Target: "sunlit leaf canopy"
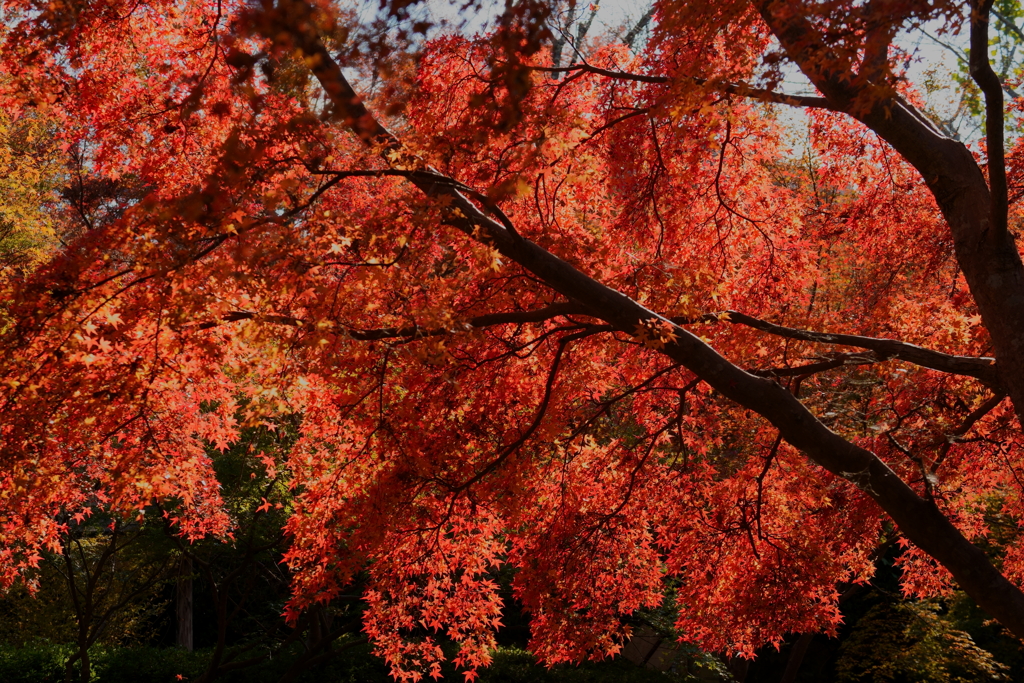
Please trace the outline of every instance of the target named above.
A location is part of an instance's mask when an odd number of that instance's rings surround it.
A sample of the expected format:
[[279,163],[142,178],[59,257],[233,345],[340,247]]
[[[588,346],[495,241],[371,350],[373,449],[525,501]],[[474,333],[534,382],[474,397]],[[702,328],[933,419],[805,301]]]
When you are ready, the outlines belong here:
[[[212,463],[245,426],[301,417],[299,442],[267,467],[287,473],[291,486],[288,563],[295,580],[289,615],[337,595],[359,572],[369,575],[367,632],[400,679],[438,672],[442,637],[459,643],[455,661],[470,675],[488,661],[502,607],[494,572],[511,568],[514,593],[530,614],[533,650],[547,663],[614,655],[631,633],[623,620],[674,590],[680,634],[706,649],[744,655],[795,632],[836,632],[838,588],[871,577],[877,547],[898,540],[907,593],[940,594],[967,575],[941,549],[994,568],[954,545],[1018,524],[1022,511],[1015,363],[989,335],[996,308],[981,310],[971,265],[955,249],[958,220],[944,174],[932,175],[922,132],[954,145],[922,105],[928,86],[910,79],[912,55],[892,41],[924,28],[952,40],[970,28],[971,7],[933,2],[658,2],[641,41],[620,30],[573,40],[571,20],[591,10],[536,2],[460,6],[453,12],[417,3],[99,2],[6,2],[0,51],[4,184],[0,259],[17,239],[26,257],[1,271],[0,579],[20,582],[74,520],[99,509],[133,515],[154,505],[184,537],[231,536],[234,520],[221,504]],[[1016,235],[1019,153],[1013,135],[1006,145],[1007,233]],[[1014,533],[999,551],[1004,577],[1020,582],[1023,552]],[[780,84],[796,68],[823,92],[792,94]],[[992,133],[959,156],[988,170]],[[783,108],[806,110],[809,123],[798,147]],[[1019,102],[1007,96],[1007,126],[1015,126]],[[1010,93],[1020,76],[1007,68],[1001,83]]]

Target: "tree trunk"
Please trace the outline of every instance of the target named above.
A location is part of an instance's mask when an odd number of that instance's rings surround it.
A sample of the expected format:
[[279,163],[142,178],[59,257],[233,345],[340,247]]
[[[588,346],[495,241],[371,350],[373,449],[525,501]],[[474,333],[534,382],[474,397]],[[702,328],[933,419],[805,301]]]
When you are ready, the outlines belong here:
[[742,658],[736,657],[727,659],[727,667],[733,678],[736,683],[744,683],[748,674],[750,665],[750,660]]
[[[787,661],[787,665],[780,683],[795,683],[800,668],[815,635],[814,633],[802,633],[792,647]],[[861,590],[862,586],[854,583],[846,589],[840,596],[838,602],[840,606]],[[876,559],[885,553],[892,544],[891,540],[883,545],[875,552]]]
[[192,563],[190,558],[183,556],[179,568],[177,584],[176,606],[177,622],[177,633],[176,644],[189,652],[193,651],[193,594]]
[[88,647],[85,647],[82,652],[80,669],[81,679],[82,683],[90,683],[91,673],[91,663],[89,658]]
[[779,683],[794,683],[796,679],[805,656],[814,637],[815,633],[803,633],[797,640],[792,647],[783,676]]

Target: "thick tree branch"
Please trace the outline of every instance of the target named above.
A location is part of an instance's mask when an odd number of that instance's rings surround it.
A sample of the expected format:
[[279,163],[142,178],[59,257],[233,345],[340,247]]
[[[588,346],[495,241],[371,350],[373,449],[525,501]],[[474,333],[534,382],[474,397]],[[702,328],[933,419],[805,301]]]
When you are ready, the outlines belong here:
[[793,367],[774,368],[763,370],[748,370],[751,374],[762,377],[795,377],[802,378],[825,371],[851,365],[867,365],[879,362],[879,358],[864,354],[846,353],[819,362]]
[[[856,484],[886,511],[907,538],[947,568],[970,596],[1017,636],[1024,637],[1024,594],[996,570],[983,551],[969,542],[932,501],[922,498],[875,454],[843,438],[819,421],[794,395],[774,381],[755,376],[734,365],[698,337],[615,290],[591,278],[563,260],[529,240],[516,237],[451,186],[410,179],[430,197],[444,196],[451,211],[445,221],[474,239],[483,241],[566,297],[581,303],[592,315],[631,335],[658,327],[666,341],[659,350],[694,373],[727,398],[763,416],[777,428],[785,440],[823,468]],[[385,159],[391,158],[401,146],[367,111],[316,34],[311,8],[301,0],[279,0],[279,4],[266,10],[253,23],[282,51],[302,50],[315,75],[335,105],[337,114],[367,143],[381,149]],[[779,38],[788,49],[789,36]]]
[[313,171],[318,175],[330,175],[336,178],[357,177],[374,177],[395,176],[448,185],[480,202],[494,216],[500,221],[505,228],[514,234],[519,235],[514,225],[506,214],[487,196],[462,183],[442,175],[426,171],[389,169],[381,169],[379,170],[325,170]]
[[577,57],[582,57],[581,48],[583,47],[584,41],[591,28],[594,19],[597,13],[600,0],[590,5],[591,11],[589,17],[584,21],[578,23],[575,41],[569,44],[573,49],[573,55],[570,61],[570,65],[575,62]]
[[[761,16],[788,55],[834,106],[863,122],[891,146],[922,175],[951,231],[957,260],[980,311],[983,322],[992,339],[999,370],[999,383],[1012,398],[1018,417],[1024,417],[1024,264],[1010,234],[997,219],[1002,214],[1003,200],[996,200],[972,154],[963,144],[945,136],[893,90],[868,85],[856,86],[847,65],[833,53],[827,41],[804,15],[789,11],[790,5],[780,0],[765,0],[759,5]],[[997,176],[1001,170],[1001,144],[991,146],[1000,161],[992,164]],[[987,58],[987,45],[973,50],[976,59]],[[1002,191],[997,178],[992,191]],[[972,28],[978,36],[980,42],[980,28]]]
[[[468,319],[460,323],[462,329],[479,328],[509,324],[519,324],[540,322],[561,316],[582,313],[584,309],[577,304],[566,302],[553,304],[544,308],[527,311],[487,314]],[[396,338],[417,338],[444,335],[459,331],[459,329],[425,328],[414,325],[402,328],[383,328],[372,330],[353,331],[348,332],[352,338],[363,341]]]
[[641,17],[634,26],[630,28],[623,38],[623,43],[633,51],[635,48],[635,44],[639,38],[641,33],[647,26],[653,17],[655,12],[655,7],[652,5]]
[[984,94],[986,114],[985,120],[989,183],[991,191],[992,222],[996,229],[1003,231],[1007,230],[1008,195],[1005,162],[1004,135],[1003,87],[989,60],[989,14],[994,0],[983,0],[979,3],[972,3],[970,34],[969,70],[972,77]]
[[[575,19],[576,6],[573,2],[569,7],[563,30],[559,27],[553,27],[559,32],[559,37],[554,40],[552,47],[552,63],[556,66],[561,65],[561,55],[568,38],[567,30],[574,23]],[[552,78],[558,78],[553,75]]]
[[[719,92],[753,99],[767,103],[783,104],[798,107],[826,109],[834,109],[827,99],[822,97],[790,95],[741,83],[713,83],[712,88]],[[603,76],[608,78],[653,84],[666,84],[672,80],[664,76],[655,76],[610,70],[584,63],[565,67],[531,67],[532,70],[553,73],[584,72]],[[705,79],[694,78],[689,80],[702,87],[711,83]]]
[[564,73],[577,72],[592,73],[614,79],[654,84],[664,84],[670,82],[669,78],[662,76],[655,76],[610,70],[594,66],[587,63],[583,63],[562,67],[530,67],[530,70],[551,73]]
[[850,346],[866,349],[874,353],[877,361],[897,359],[923,367],[947,373],[974,377],[991,386],[997,386],[999,381],[998,371],[994,359],[985,357],[958,356],[939,352],[896,340],[844,334],[825,333],[781,326],[734,311],[727,311],[719,314],[710,314],[695,320],[678,319],[681,323],[694,322],[714,322],[723,321],[743,325],[779,336],[792,339],[826,344]]
[[[812,374],[852,364],[870,364],[895,359],[926,368],[952,374],[974,377],[994,388],[998,387],[999,378],[995,360],[991,358],[951,355],[896,340],[855,335],[818,332],[781,326],[732,310],[704,315],[697,318],[669,318],[677,325],[724,322],[743,325],[781,337],[824,344],[850,346],[870,350],[872,355],[848,353],[817,363],[799,367],[751,370],[752,374],[765,377],[779,377]],[[349,337],[362,341],[424,338],[454,334],[465,330],[510,324],[523,324],[541,322],[562,316],[591,315],[581,304],[573,302],[559,302],[538,309],[487,314],[466,319],[448,328],[432,328],[415,325],[348,331]],[[218,321],[207,321],[197,325],[197,329],[209,329],[226,323],[253,320],[263,323],[302,328],[308,321],[289,316],[241,311],[224,313]]]
[[[730,83],[717,86],[722,92],[767,103],[782,104],[790,106],[807,108],[835,110],[825,97],[790,95],[741,83]],[[698,85],[704,85],[702,81],[698,81]]]
[[[382,328],[367,330],[348,330],[348,335],[356,340],[367,341],[401,338],[420,338],[444,335],[475,328],[512,324],[519,324],[540,322],[561,316],[586,313],[581,305],[570,302],[561,302],[533,310],[486,314],[467,319],[450,328],[430,328],[414,325],[402,327]],[[222,315],[219,320],[200,323],[196,327],[200,329],[209,329],[226,323],[250,320],[266,323],[297,327],[304,326],[308,322],[295,317],[279,315],[262,315],[257,313],[244,311],[233,311]]]

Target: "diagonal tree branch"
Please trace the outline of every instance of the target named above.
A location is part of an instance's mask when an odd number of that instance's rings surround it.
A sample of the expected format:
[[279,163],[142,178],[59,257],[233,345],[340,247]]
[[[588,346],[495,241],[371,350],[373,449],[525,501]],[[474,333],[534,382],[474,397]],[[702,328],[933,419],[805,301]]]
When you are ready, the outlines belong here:
[[1007,29],[1015,35],[1019,41],[1024,41],[1024,31],[1010,18],[993,7],[990,6],[989,12],[991,16],[996,17],[1004,26]]
[[582,57],[581,49],[583,48],[585,39],[590,29],[598,11],[598,7],[600,0],[590,5],[590,15],[586,20],[578,23],[576,36],[575,40],[570,42],[570,46],[573,50],[573,55],[570,60],[570,66],[576,61],[577,57]]
[[655,11],[653,4],[630,29],[623,38],[623,43],[632,50],[635,50],[635,45],[641,34],[653,18]]
[[506,229],[518,236],[516,229],[507,215],[487,196],[462,183],[443,175],[426,171],[389,169],[381,169],[379,170],[323,170],[313,171],[318,175],[329,175],[335,178],[360,177],[375,177],[394,176],[412,179],[416,178],[422,180],[448,185],[482,203],[488,211],[499,220]]
[[967,434],[976,423],[1004,401],[1006,397],[1005,393],[996,393],[971,412],[957,428],[946,435],[945,440],[941,442],[940,451],[930,469],[932,474],[936,473],[954,444]]

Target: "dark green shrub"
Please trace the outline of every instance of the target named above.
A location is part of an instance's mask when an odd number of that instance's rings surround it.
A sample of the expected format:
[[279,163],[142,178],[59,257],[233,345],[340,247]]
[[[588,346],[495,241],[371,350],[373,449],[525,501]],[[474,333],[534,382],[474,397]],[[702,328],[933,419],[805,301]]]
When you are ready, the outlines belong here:
[[36,641],[27,643],[19,648],[0,644],[0,681],[7,683],[64,683],[64,663],[75,650],[71,645],[56,645],[45,642]]
[[[105,650],[93,655],[96,683],[176,683],[180,680],[192,681],[205,670],[210,653],[202,651],[190,652],[177,648],[133,647]],[[177,679],[180,674],[183,678]]]
[[[496,651],[492,665],[479,673],[479,683],[683,683],[698,680],[683,674],[664,673],[638,667],[621,659],[547,668],[537,665],[531,654],[519,648],[507,647]],[[93,683],[173,683],[193,681],[204,671],[211,654],[209,650],[189,652],[176,648],[125,647],[121,648],[97,648],[90,652],[93,665]],[[0,683],[64,683],[64,663],[74,650],[71,646],[36,642],[20,647],[0,646]],[[298,683],[393,683],[386,664],[372,653],[370,646],[364,644],[344,651],[324,664],[308,670],[298,679]],[[227,673],[217,678],[217,683],[276,683],[288,668],[297,652],[269,659],[253,667]],[[460,683],[464,680],[463,675],[449,666],[444,669],[445,682]]]

